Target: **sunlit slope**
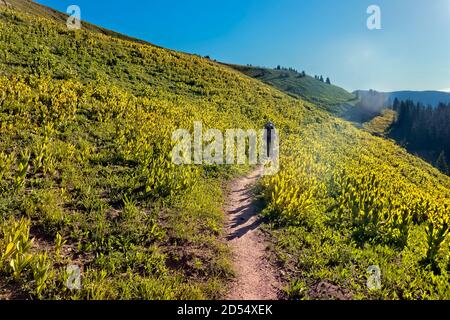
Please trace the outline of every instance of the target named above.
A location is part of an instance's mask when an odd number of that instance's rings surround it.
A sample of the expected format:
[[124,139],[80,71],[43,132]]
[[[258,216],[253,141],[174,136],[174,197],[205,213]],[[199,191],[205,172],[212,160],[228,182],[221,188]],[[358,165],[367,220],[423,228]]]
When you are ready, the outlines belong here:
[[[0,7],[2,6],[10,9],[37,16],[46,18],[65,24],[69,15],[40,4],[31,0],[0,0]],[[88,22],[83,21],[82,24],[83,28],[87,30],[100,33],[114,37],[118,38],[137,42],[149,44],[145,41],[121,34],[117,32],[113,31],[100,27]]]
[[[0,205],[1,237],[7,239],[14,234],[20,235],[20,250],[10,252],[0,264],[0,288],[6,288],[6,297],[77,298],[100,299],[131,298],[156,299],[190,299],[219,297],[223,292],[223,282],[231,275],[227,253],[221,240],[223,218],[221,184],[222,178],[235,172],[235,167],[178,167],[171,164],[172,132],[179,128],[192,129],[194,121],[202,121],[205,128],[261,128],[268,119],[284,119],[280,126],[296,127],[304,112],[305,105],[235,72],[201,58],[86,31],[69,32],[64,24],[38,17],[2,10],[0,18],[0,191]],[[67,291],[65,285],[65,266],[76,263],[83,271],[83,286],[81,291]],[[10,261],[24,256],[31,257],[18,271],[10,268]],[[9,240],[0,242],[0,251],[3,255],[9,246]]]
[[332,84],[327,84],[308,75],[303,75],[292,70],[280,70],[249,66],[231,65],[229,66],[249,76],[259,80],[295,97],[299,97],[323,107],[327,110],[338,113],[350,107],[356,101],[356,96],[339,87]]
[[[369,173],[377,177],[380,190],[386,190],[385,204],[394,196],[400,205],[405,194],[418,195],[425,201],[440,204],[449,197],[450,179],[390,142],[377,138],[323,112],[313,104],[287,95],[272,87],[210,60],[84,30],[69,32],[64,24],[43,18],[0,9],[0,232],[1,236],[0,253],[5,254],[10,241],[22,243],[0,261],[0,286],[8,288],[10,295],[45,298],[71,298],[108,299],[120,298],[177,299],[217,298],[223,293],[224,281],[231,276],[227,251],[221,241],[223,221],[221,184],[223,178],[237,172],[238,166],[174,166],[171,162],[172,132],[180,127],[192,130],[194,121],[202,121],[205,128],[260,128],[270,119],[281,130],[281,173],[265,183],[269,211],[274,219],[281,218],[280,232],[294,233],[303,220],[295,218],[309,212],[301,203],[312,204],[314,213],[325,218],[327,212],[334,212],[337,202],[347,209],[349,203],[340,200],[340,192],[348,186],[333,177],[357,178]],[[83,285],[80,291],[66,291],[64,270],[67,264],[77,264],[83,269]],[[292,247],[280,245],[282,253],[297,254],[305,235],[298,231],[298,237],[289,238]],[[12,269],[10,261],[29,257],[20,269]],[[334,266],[349,268],[348,261],[336,260]],[[281,201],[274,187],[279,184],[276,190],[287,190]],[[351,239],[340,244],[353,251]],[[357,269],[365,269],[364,262],[357,260]],[[423,242],[419,256],[426,251],[426,238]],[[390,262],[402,249],[393,249]],[[319,180],[318,190],[308,179]],[[292,265],[293,270],[302,270],[302,265]],[[391,193],[399,185],[402,193]],[[401,272],[407,266],[399,265],[396,271]],[[360,286],[346,290],[362,291]],[[11,240],[13,233],[21,236]],[[336,224],[338,233],[344,230]],[[379,255],[374,251],[372,261]]]
[[363,125],[364,129],[375,135],[385,137],[389,132],[391,126],[395,120],[397,113],[394,111],[390,109],[386,109],[381,112],[381,115],[378,116]]

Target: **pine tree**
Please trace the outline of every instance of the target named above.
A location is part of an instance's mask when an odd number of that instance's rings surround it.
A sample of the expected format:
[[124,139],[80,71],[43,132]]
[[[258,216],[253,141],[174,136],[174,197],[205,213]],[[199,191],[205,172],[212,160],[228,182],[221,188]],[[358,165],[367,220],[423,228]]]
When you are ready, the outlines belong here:
[[400,102],[398,98],[395,98],[393,104],[393,110],[398,112],[400,108]]
[[326,82],[327,84],[331,85],[331,82],[329,77],[327,77]]
[[439,156],[436,162],[436,167],[442,172],[446,174],[450,174],[450,173],[446,157],[444,151],[442,151]]

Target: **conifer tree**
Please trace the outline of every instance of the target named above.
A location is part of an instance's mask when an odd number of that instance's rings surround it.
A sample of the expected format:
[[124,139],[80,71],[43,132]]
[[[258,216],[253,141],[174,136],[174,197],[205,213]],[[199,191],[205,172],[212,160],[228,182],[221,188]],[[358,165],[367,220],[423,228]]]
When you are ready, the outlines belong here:
[[446,174],[448,174],[450,173],[446,157],[444,151],[442,151],[439,156],[436,162],[436,167],[442,172]]

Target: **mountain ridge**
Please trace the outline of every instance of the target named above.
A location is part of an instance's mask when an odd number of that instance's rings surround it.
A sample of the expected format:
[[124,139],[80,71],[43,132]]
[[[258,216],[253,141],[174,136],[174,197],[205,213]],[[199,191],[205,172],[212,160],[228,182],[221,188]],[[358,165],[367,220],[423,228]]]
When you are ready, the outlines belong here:
[[252,78],[256,79],[272,86],[294,97],[303,99],[320,106],[326,110],[337,114],[352,107],[356,100],[356,96],[342,88],[332,84],[328,84],[313,77],[303,72],[299,72],[292,69],[274,69],[262,67],[238,65],[237,64],[224,64]]
[[410,100],[416,103],[420,103],[426,106],[429,105],[436,107],[440,103],[450,103],[450,93],[442,91],[434,90],[427,90],[419,91],[409,90],[405,90],[389,92],[381,92],[374,90],[357,90],[353,93],[361,98],[369,96],[380,99],[380,108],[381,104],[385,104],[385,108],[387,104],[393,104],[394,99],[405,100]]

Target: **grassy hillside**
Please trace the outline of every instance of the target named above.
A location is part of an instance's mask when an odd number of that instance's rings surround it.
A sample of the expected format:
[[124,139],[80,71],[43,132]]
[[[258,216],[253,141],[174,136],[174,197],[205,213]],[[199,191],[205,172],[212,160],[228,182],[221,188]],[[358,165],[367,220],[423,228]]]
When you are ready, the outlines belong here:
[[[268,226],[276,239],[275,248],[283,269],[289,272],[291,281],[286,293],[293,299],[446,299],[450,298],[448,233],[449,223],[449,180],[429,165],[384,139],[371,136],[361,130],[354,129],[350,124],[338,121],[327,121],[306,126],[298,138],[293,137],[283,144],[284,163],[282,171],[276,177],[266,177],[262,183],[262,195],[267,204],[265,214],[271,222]],[[366,284],[369,276],[368,271],[371,266],[377,266],[381,272],[381,290],[369,290]]]
[[[266,202],[267,228],[274,236],[275,249],[290,284],[286,291],[290,298],[350,297],[355,298],[450,298],[448,275],[448,204],[450,193],[450,179],[394,144],[373,136],[323,112],[313,104],[284,94],[280,91],[231,69],[205,59],[85,30],[70,32],[59,22],[0,8],[0,298],[85,299],[187,299],[218,298],[223,294],[226,282],[232,275],[227,248],[223,244],[222,184],[224,179],[248,168],[235,166],[175,166],[171,163],[172,133],[177,128],[193,129],[193,121],[202,121],[205,128],[260,128],[271,119],[281,131],[281,172],[261,182],[261,193]],[[383,273],[383,288],[373,293],[366,288],[366,270],[371,265],[379,265]],[[83,274],[81,290],[68,291],[66,267],[72,264],[80,266]]]
[[381,136],[385,136],[390,132],[388,132],[396,117],[396,113],[394,110],[390,109],[386,109],[382,111],[381,115],[378,116],[374,118],[370,121],[364,124],[363,127],[369,132],[375,135]]
[[[224,281],[231,276],[227,251],[221,239],[223,221],[221,188],[223,179],[242,169],[235,167],[176,167],[171,164],[172,132],[179,128],[192,129],[194,120],[202,121],[205,128],[261,128],[267,119],[282,119],[282,114],[291,114],[291,119],[282,120],[293,127],[302,116],[304,105],[259,83],[207,60],[151,46],[143,45],[88,31],[70,32],[58,22],[0,9],[0,124],[0,165],[1,189],[0,206],[1,236],[0,291],[3,297],[22,297],[100,299],[133,298],[149,299],[212,298],[222,295]],[[65,288],[66,265],[78,264],[83,270],[83,290],[71,292]],[[10,261],[26,259],[18,270],[10,267]],[[10,252],[10,243],[20,243],[18,249]]]
[[249,66],[229,65],[233,68],[247,75],[270,85],[290,95],[304,99],[333,112],[342,112],[341,108],[346,108],[338,105],[344,104],[353,103],[356,97],[352,94],[341,88],[334,85],[330,85],[320,81],[308,75],[304,76],[294,71],[288,70],[279,70]]
[[[0,6],[6,7],[15,10],[25,13],[50,19],[65,24],[67,20],[68,15],[48,7],[42,5],[31,0],[0,0]],[[149,44],[145,41],[141,40],[106,29],[84,21],[82,23],[82,27],[87,30],[100,33],[114,37],[126,40],[134,41],[140,43]]]

